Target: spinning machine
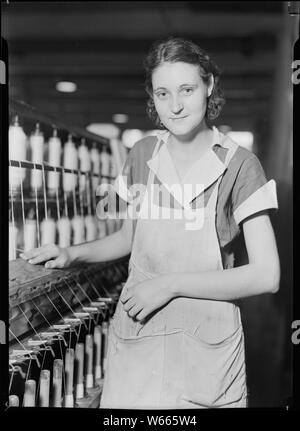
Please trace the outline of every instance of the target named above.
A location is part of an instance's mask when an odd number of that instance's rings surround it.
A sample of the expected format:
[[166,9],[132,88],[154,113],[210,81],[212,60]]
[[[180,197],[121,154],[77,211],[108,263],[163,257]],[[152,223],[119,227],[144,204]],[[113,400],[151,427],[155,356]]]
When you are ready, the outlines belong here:
[[21,102],[11,101],[10,106],[12,122],[9,129],[9,352],[9,406],[66,407],[99,407],[103,378],[105,373],[108,335],[110,322],[123,284],[127,279],[128,257],[111,262],[92,264],[82,264],[62,269],[47,269],[44,264],[32,265],[19,257],[21,252],[47,244],[55,244],[64,247],[103,238],[121,228],[121,219],[98,219],[96,215],[97,198],[96,191],[100,184],[113,182],[119,167],[112,154],[109,140],[84,130],[66,125],[56,119],[47,117]]

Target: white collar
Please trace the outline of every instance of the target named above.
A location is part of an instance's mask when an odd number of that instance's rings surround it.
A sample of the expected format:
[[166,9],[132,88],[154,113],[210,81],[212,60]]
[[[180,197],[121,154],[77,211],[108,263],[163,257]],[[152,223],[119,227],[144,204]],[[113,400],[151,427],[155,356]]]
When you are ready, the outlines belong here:
[[[212,146],[208,149],[202,157],[193,164],[184,179],[184,183],[193,185],[189,189],[189,193],[184,195],[184,204],[187,205],[189,203],[212,184],[222,175],[226,168],[226,165],[221,161],[212,148],[217,144],[222,145],[222,136],[216,127],[213,127],[214,134]],[[179,180],[178,175],[175,169],[174,164],[167,147],[167,142],[170,132],[168,131],[159,131],[155,133],[159,140],[164,142],[155,156],[150,159],[147,163],[149,167],[156,175],[160,181],[181,205],[182,204],[180,195],[178,194],[176,198],[176,190],[172,189],[173,184],[178,184]]]
[[[212,148],[216,145],[224,146],[223,145],[225,135],[220,132],[215,126],[212,126],[212,129],[214,133],[213,138],[213,142],[211,148]],[[154,132],[154,136],[156,136],[158,140],[164,142],[162,143],[167,144],[170,134],[171,133],[167,130],[155,130]]]

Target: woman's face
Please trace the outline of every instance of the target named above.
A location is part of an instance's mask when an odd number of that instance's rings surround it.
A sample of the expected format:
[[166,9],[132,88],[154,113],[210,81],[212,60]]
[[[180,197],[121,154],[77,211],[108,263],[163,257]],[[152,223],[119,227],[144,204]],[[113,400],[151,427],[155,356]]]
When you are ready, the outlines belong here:
[[174,63],[164,62],[155,69],[152,75],[153,98],[156,110],[163,125],[174,135],[186,135],[190,133],[204,121],[207,104],[207,98],[211,93],[213,85],[213,78],[207,87],[200,76],[199,67],[195,65],[183,62],[178,62]]

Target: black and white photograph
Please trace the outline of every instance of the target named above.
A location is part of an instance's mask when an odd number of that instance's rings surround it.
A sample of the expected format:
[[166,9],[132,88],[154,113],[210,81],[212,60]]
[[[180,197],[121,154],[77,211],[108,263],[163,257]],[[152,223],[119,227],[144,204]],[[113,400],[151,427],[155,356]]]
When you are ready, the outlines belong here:
[[293,279],[293,126],[294,89],[300,82],[300,61],[293,54],[299,34],[300,2],[274,1],[34,1],[30,2],[2,1],[1,6],[1,92],[7,86],[7,98],[1,102],[8,123],[2,122],[1,243],[4,250],[3,266],[8,265],[8,287],[1,294],[1,347],[7,347],[7,361],[1,359],[1,395],[7,412],[36,411],[76,411],[76,415],[98,412],[103,419],[99,424],[137,428],[141,411],[147,426],[200,426],[201,409],[297,409],[294,397],[295,362],[292,353],[300,341],[300,322],[294,314]]

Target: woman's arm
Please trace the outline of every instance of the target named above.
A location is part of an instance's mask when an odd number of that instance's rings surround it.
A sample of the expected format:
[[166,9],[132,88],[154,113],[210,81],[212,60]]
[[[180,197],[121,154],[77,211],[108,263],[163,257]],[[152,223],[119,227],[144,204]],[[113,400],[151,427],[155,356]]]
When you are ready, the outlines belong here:
[[67,249],[71,257],[72,263],[83,262],[92,263],[114,260],[125,256],[131,252],[132,221],[130,218],[125,218],[120,230],[102,239],[70,247]]
[[170,277],[169,287],[172,297],[182,296],[196,298],[219,300],[234,300],[240,298],[267,293],[275,293],[279,290],[280,270],[280,265],[274,233],[269,217],[266,212],[262,212],[246,219],[243,224],[243,231],[248,255],[249,263],[243,266],[221,271],[211,271],[203,272],[171,274]]
[[151,313],[163,306],[176,297],[185,297],[214,300],[228,301],[264,293],[276,293],[279,287],[280,269],[278,254],[273,229],[269,217],[266,212],[244,219],[243,228],[249,261],[248,265],[224,270],[164,274],[160,276],[129,287],[121,293],[121,300],[125,309],[131,317],[142,320]]
[[33,249],[20,255],[23,259],[28,261],[33,264],[38,264],[46,261],[46,268],[63,268],[80,262],[93,263],[114,260],[125,256],[131,252],[132,224],[132,218],[128,218],[123,221],[122,226],[120,230],[102,239],[89,242],[65,248],[61,248],[53,244],[46,245],[42,247]]

